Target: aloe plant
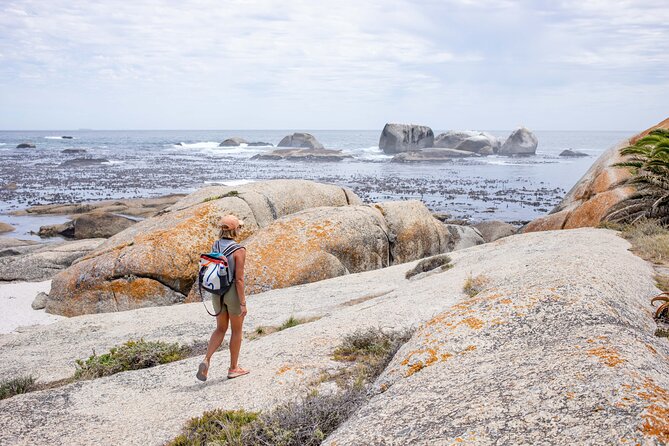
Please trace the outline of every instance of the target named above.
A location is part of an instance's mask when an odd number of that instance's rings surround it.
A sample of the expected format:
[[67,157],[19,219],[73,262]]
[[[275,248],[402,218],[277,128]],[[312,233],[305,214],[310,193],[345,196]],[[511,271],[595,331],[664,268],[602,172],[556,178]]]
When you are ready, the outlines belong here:
[[621,149],[620,154],[627,157],[623,162],[615,163],[615,167],[630,168],[633,176],[626,182],[636,187],[637,191],[629,197],[611,209],[604,219],[608,221],[622,223],[632,223],[645,218],[651,218],[658,219],[660,223],[665,224],[669,223],[669,130],[663,129],[656,129],[630,146]]

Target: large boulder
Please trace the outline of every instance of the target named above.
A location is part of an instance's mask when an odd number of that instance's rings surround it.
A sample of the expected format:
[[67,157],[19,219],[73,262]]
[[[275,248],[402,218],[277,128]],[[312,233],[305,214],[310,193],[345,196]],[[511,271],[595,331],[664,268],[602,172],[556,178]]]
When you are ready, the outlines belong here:
[[538,139],[529,129],[522,127],[512,132],[511,134],[502,145],[498,152],[500,155],[511,156],[520,156],[535,155],[538,144]]
[[434,147],[443,148],[448,148],[473,152],[482,155],[490,155],[498,152],[501,145],[500,139],[486,132],[470,131],[450,131],[435,136]]
[[54,278],[47,306],[47,312],[70,316],[88,313],[113,311],[183,302],[196,278],[198,255],[209,250],[218,233],[218,221],[224,214],[233,213],[246,223],[240,238],[244,239],[276,219],[308,208],[320,206],[344,206],[361,203],[360,199],[346,188],[300,180],[274,180],[247,184],[236,187],[214,186],[202,189],[187,196],[160,214],[136,224],[110,238],[94,252]]
[[523,232],[563,229],[570,229],[580,227],[597,226],[602,222],[612,208],[635,193],[636,189],[630,186],[627,182],[631,175],[628,169],[615,167],[615,164],[624,161],[624,157],[620,155],[620,149],[632,144],[652,130],[658,128],[669,129],[669,118],[662,122],[612,147],[601,155],[584,175],[572,188],[558,205],[548,215],[537,218],[523,228]]
[[450,224],[446,224],[445,226],[449,233],[449,242],[447,247],[447,251],[453,251],[467,248],[485,243],[485,241],[479,231],[472,227],[462,225]]
[[257,154],[252,157],[251,160],[281,160],[304,161],[321,161],[325,162],[340,161],[351,158],[352,156],[344,153],[340,150],[328,149],[321,149],[287,148],[285,149],[277,149],[270,152]]
[[590,156],[586,153],[569,149],[564,149],[559,155],[559,156],[564,157],[587,157]]
[[47,280],[69,267],[76,261],[99,247],[103,241],[102,239],[89,239],[79,241],[41,244],[14,240],[14,243],[6,244],[0,244],[0,281],[38,281]]
[[247,143],[249,142],[242,138],[238,137],[233,137],[225,140],[219,144],[219,147],[234,147],[239,146],[243,144],[249,144]]
[[420,162],[438,162],[449,161],[458,158],[464,158],[480,156],[473,152],[461,150],[442,148],[427,148],[425,149],[400,153],[394,156],[391,160],[391,162],[405,163]]
[[494,221],[485,221],[472,226],[479,231],[486,243],[494,241],[514,234],[517,232],[518,228],[506,222],[498,221],[492,220]]
[[21,143],[16,146],[16,148],[20,149],[25,148],[36,148],[36,146],[34,143],[28,142],[24,142],[26,143]]
[[82,239],[97,238],[108,238],[126,229],[138,221],[126,217],[105,212],[93,212],[91,213],[83,214],[76,217],[71,221],[62,224],[41,226],[38,233],[40,237],[48,237],[61,236],[78,240]]
[[[433,217],[425,205],[418,201],[403,201],[376,204],[372,206],[326,207],[309,209],[279,219],[246,240],[247,256],[245,280],[247,293],[253,294],[273,289],[299,285],[338,276],[381,268],[395,264],[403,263],[452,250],[456,243],[447,227]],[[198,300],[195,286],[189,296],[188,301]]]
[[394,154],[432,147],[434,142],[434,133],[430,127],[410,124],[403,124],[387,123],[382,131],[379,142],[379,147],[385,154]]
[[299,132],[291,135],[287,135],[279,142],[278,147],[291,147],[302,148],[319,149],[323,149],[324,147],[312,134]]

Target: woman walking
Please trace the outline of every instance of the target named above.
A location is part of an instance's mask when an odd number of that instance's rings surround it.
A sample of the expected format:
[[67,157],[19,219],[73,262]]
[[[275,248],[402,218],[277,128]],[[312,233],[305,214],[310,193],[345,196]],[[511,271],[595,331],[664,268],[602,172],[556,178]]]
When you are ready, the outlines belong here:
[[[200,364],[196,376],[200,381],[206,381],[212,356],[222,343],[229,324],[232,331],[230,342],[230,366],[228,370],[228,378],[232,379],[250,373],[239,366],[238,362],[242,339],[242,324],[247,313],[246,304],[246,298],[244,292],[244,276],[245,248],[241,247],[228,256],[229,266],[234,273],[232,287],[222,296],[214,295],[212,300],[216,314],[216,328],[210,338],[206,355]],[[212,251],[221,252],[234,243],[239,229],[243,224],[235,215],[226,215],[220,221],[220,227],[219,240],[214,244]]]

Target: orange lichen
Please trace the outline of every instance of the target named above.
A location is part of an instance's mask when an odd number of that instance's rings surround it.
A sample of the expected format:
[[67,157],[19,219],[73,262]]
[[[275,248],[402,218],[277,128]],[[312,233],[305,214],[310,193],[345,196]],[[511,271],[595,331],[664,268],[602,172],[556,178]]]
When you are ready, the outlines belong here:
[[644,420],[640,428],[641,432],[645,435],[654,437],[665,444],[669,443],[669,391],[655,384],[653,380],[648,378],[643,385],[643,390],[637,394],[640,398],[651,403],[646,409],[643,415]]
[[645,344],[646,347],[651,353],[656,354],[657,354],[657,350],[652,346],[649,344]]
[[411,376],[425,367],[422,361],[418,361],[418,362],[411,365],[405,375],[407,377]]
[[511,304],[512,302],[512,300],[508,298],[505,298],[498,301],[501,303],[504,304]]
[[476,350],[478,348],[474,345],[470,345],[464,349],[463,352],[468,352]]
[[614,367],[620,364],[625,362],[625,360],[621,358],[618,352],[612,347],[602,346],[588,350],[589,354],[598,358],[601,362],[609,367]]
[[462,320],[462,323],[466,324],[468,326],[472,329],[476,329],[477,330],[482,328],[483,326],[483,321],[480,319],[473,317],[469,317]]
[[286,373],[288,371],[292,369],[292,367],[288,365],[285,365],[280,368],[279,369],[276,374],[278,375],[282,375]]

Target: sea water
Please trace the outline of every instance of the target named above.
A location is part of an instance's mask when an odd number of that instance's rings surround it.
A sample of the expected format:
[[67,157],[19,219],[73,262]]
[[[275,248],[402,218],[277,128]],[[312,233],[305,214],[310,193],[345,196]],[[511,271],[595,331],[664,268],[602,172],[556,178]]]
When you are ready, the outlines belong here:
[[[280,178],[300,178],[332,183],[350,187],[366,201],[422,199],[433,212],[448,213],[452,218],[476,221],[495,219],[514,222],[525,222],[550,211],[603,151],[634,133],[603,131],[535,131],[539,144],[536,155],[520,158],[494,156],[453,160],[441,163],[396,164],[377,147],[381,130],[309,130],[326,148],[339,149],[353,158],[338,162],[260,161],[250,159],[253,155],[270,151],[276,147],[219,147],[220,142],[235,135],[251,142],[264,142],[275,145],[292,130],[132,131],[0,131],[0,186],[16,182],[15,190],[0,189],[0,217],[0,221],[11,222],[6,213],[37,204],[67,203],[91,200],[156,196],[170,193],[189,192],[208,184],[253,181]],[[104,161],[92,166],[68,167],[61,164],[73,158],[93,158]],[[588,158],[561,158],[558,153],[567,148],[588,153]],[[33,142],[35,149],[16,149],[21,142]],[[512,131],[488,131],[495,136],[506,138]],[[64,154],[64,149],[82,149],[86,153]]]

